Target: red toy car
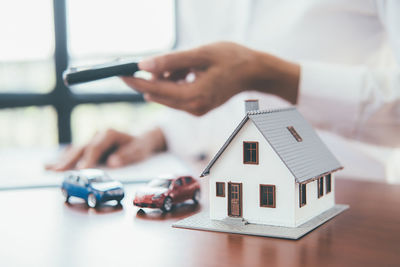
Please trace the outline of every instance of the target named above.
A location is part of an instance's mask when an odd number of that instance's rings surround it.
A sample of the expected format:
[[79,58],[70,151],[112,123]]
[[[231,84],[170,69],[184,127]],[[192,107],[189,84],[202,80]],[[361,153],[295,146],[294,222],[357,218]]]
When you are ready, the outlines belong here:
[[159,208],[165,212],[171,211],[174,205],[185,201],[189,199],[193,200],[196,205],[200,199],[200,186],[197,180],[190,176],[181,176],[176,178],[171,178],[155,179],[148,183],[146,187],[140,188],[136,193],[133,203],[134,205],[139,207],[154,208]]

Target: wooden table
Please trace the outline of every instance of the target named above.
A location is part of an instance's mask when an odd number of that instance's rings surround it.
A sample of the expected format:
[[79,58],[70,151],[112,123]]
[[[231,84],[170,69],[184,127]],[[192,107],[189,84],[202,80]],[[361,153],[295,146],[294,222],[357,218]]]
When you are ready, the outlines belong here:
[[[125,188],[128,194],[121,208],[106,206],[98,210],[89,209],[82,203],[78,201],[68,205],[64,203],[58,188],[5,191],[0,192],[0,266],[173,266],[400,266],[400,186],[348,180],[337,180],[337,202],[350,204],[350,209],[312,232],[298,241],[180,229],[170,227],[173,222],[207,208],[207,200],[205,195],[202,205],[196,206],[186,203],[168,215],[155,210],[142,213],[132,206],[132,197],[137,186],[129,186]],[[202,185],[205,189],[207,180],[202,180]]]

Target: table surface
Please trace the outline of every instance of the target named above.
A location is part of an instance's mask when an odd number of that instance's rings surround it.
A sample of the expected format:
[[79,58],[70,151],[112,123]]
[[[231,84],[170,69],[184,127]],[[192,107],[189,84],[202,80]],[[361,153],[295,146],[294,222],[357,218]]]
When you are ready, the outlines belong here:
[[[148,210],[142,212],[131,204],[137,184],[126,186],[127,197],[123,200],[123,207],[105,206],[97,210],[87,208],[85,204],[78,200],[65,204],[58,188],[14,190],[0,192],[0,266],[7,266],[247,266],[400,266],[400,186],[377,183],[338,179],[336,183],[336,203],[347,203],[351,208],[297,241],[251,236],[171,228],[172,223],[207,208],[207,196],[203,198],[201,205],[195,206],[188,202],[181,205],[169,214],[164,214],[157,210]],[[203,190],[207,188],[207,178],[201,181]]]

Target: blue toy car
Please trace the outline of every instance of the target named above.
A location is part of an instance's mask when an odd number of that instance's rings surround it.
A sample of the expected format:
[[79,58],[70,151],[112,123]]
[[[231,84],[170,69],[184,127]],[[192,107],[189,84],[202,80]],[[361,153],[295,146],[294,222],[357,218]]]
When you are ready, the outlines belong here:
[[69,172],[66,176],[61,187],[62,192],[67,202],[71,196],[84,199],[89,207],[95,208],[100,204],[112,200],[116,200],[119,206],[124,196],[124,192],[122,184],[116,180],[112,180],[106,173],[101,170],[95,169],[87,169],[83,170]]

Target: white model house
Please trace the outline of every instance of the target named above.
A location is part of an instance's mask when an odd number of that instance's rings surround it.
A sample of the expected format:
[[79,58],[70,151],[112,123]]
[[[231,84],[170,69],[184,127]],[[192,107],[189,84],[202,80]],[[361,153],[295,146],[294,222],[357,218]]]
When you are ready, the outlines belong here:
[[258,110],[258,100],[246,101],[246,115],[222,147],[203,172],[201,176],[208,176],[210,188],[210,218],[214,220],[223,220],[229,217],[237,217],[251,223],[290,227],[296,227],[327,210],[335,205],[335,193],[333,172],[342,169],[340,164],[321,140],[312,127],[294,107],[280,110],[264,111]]

